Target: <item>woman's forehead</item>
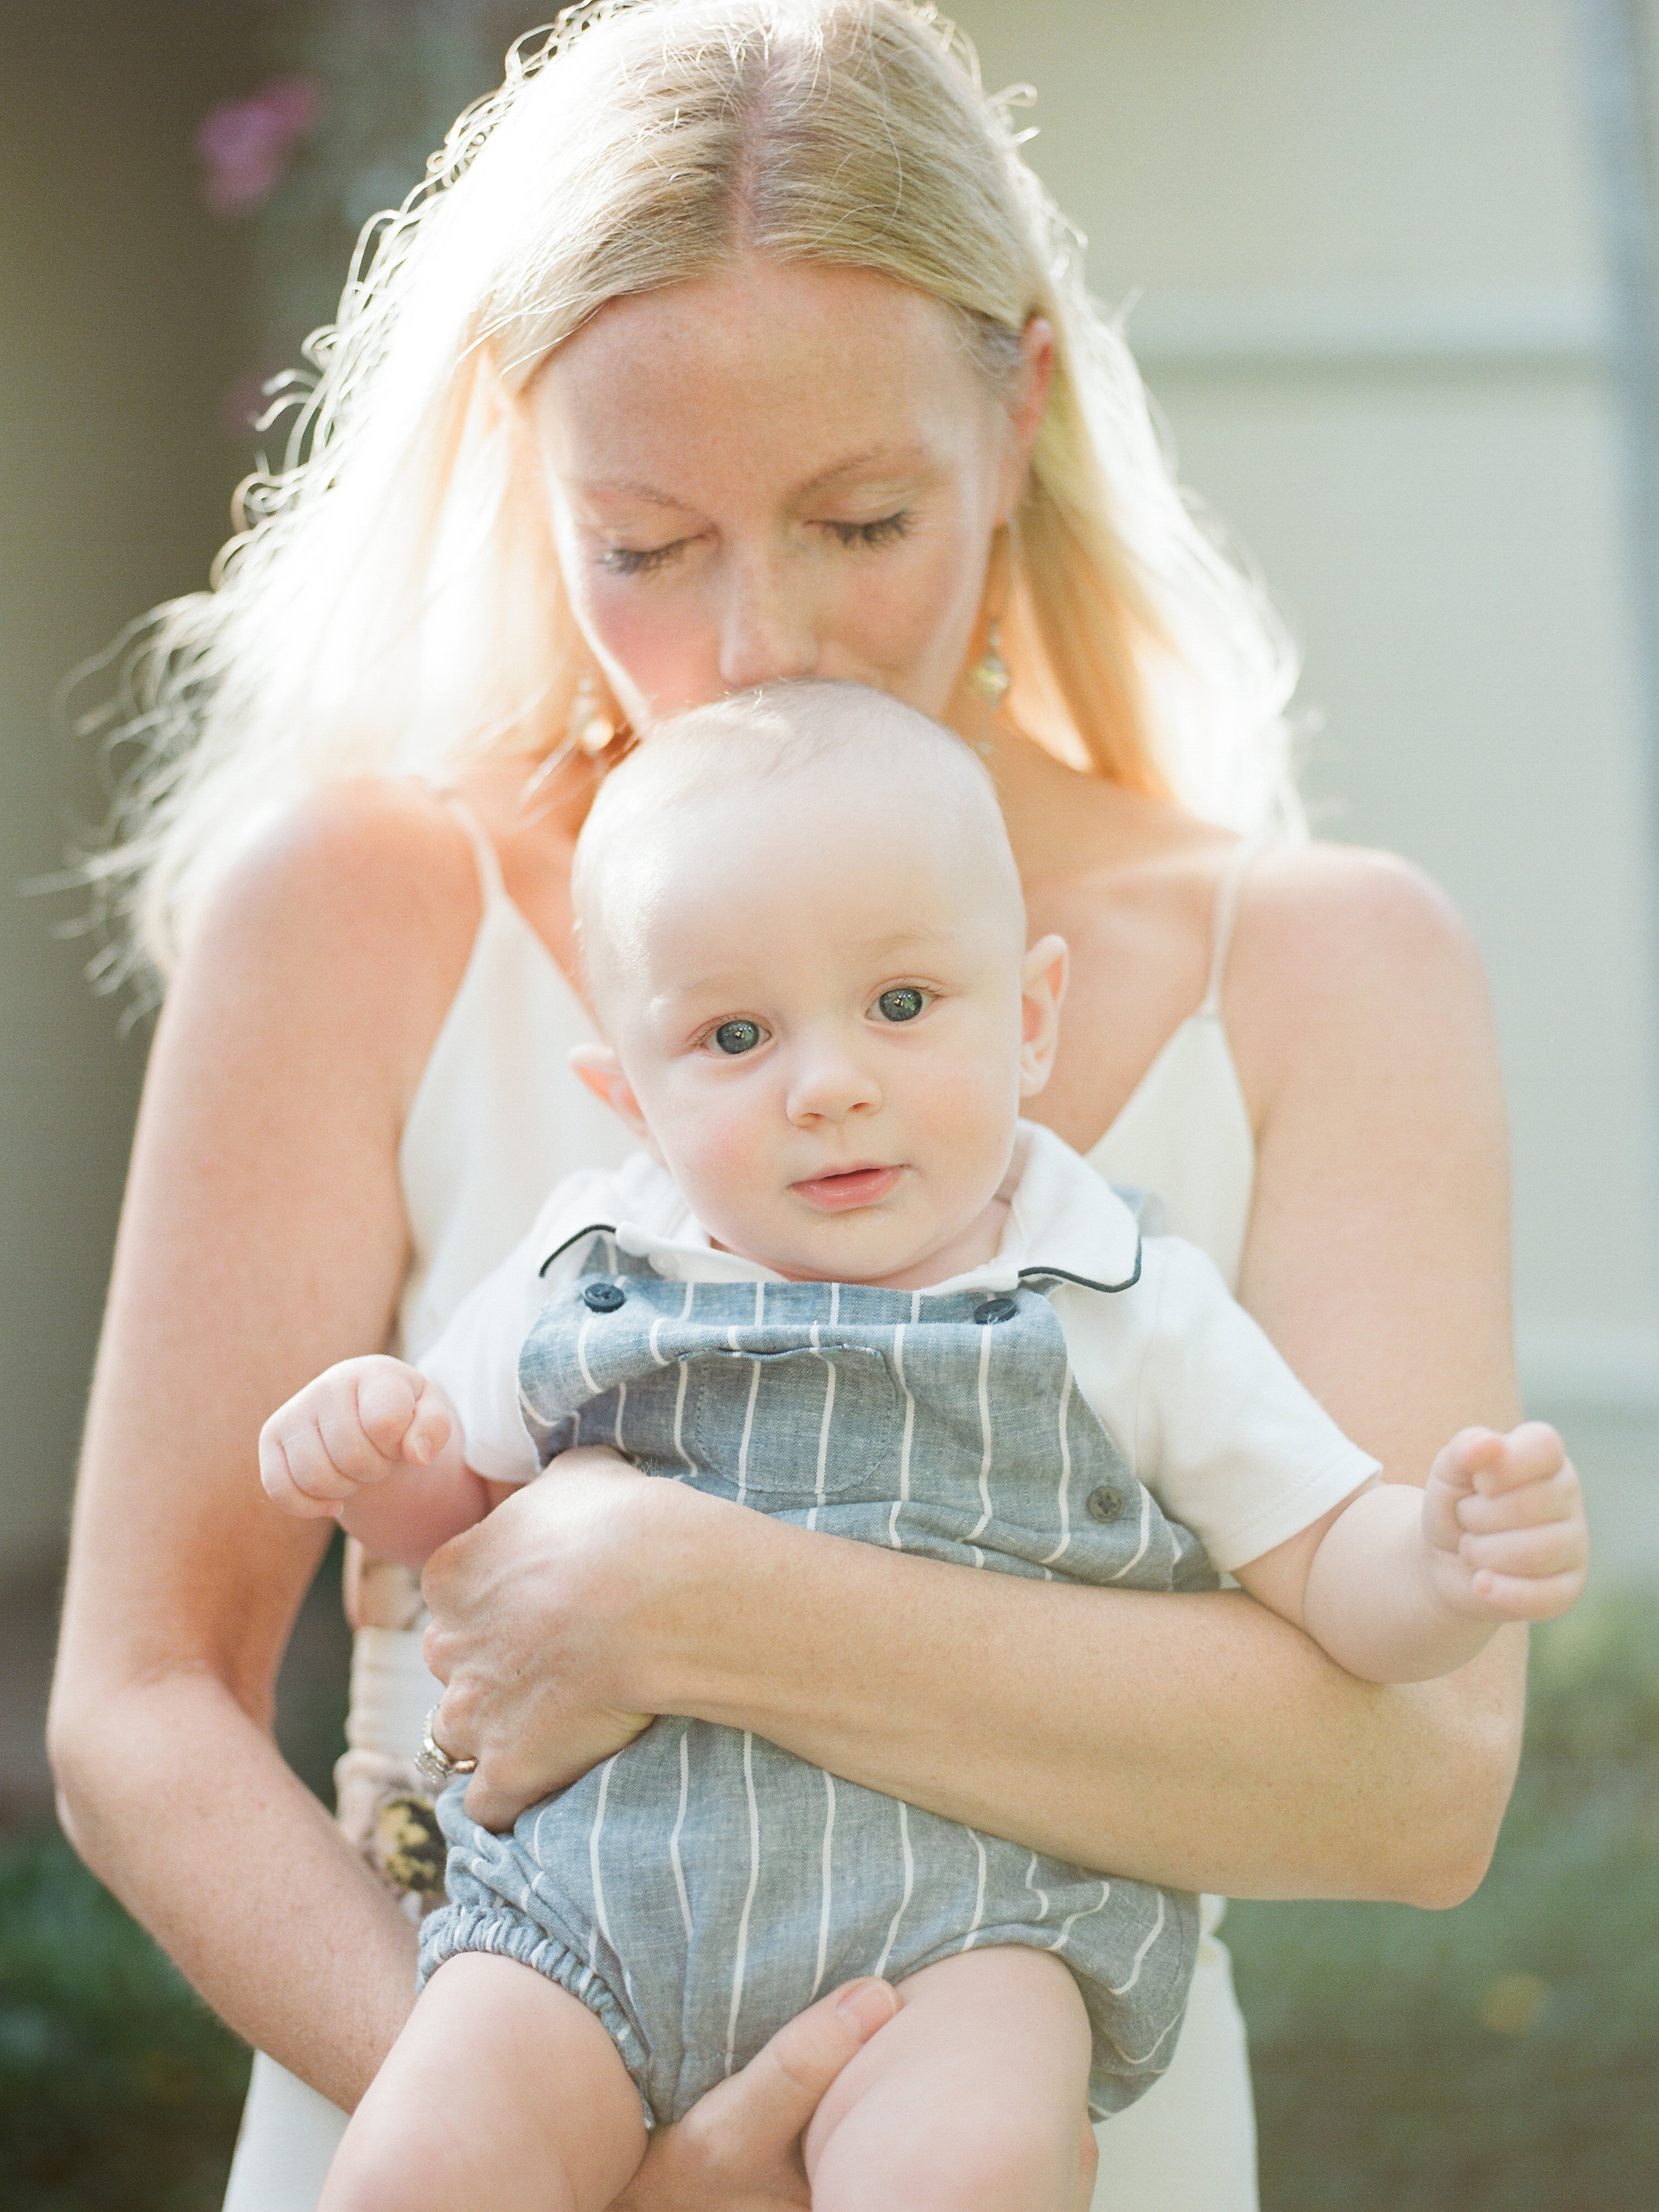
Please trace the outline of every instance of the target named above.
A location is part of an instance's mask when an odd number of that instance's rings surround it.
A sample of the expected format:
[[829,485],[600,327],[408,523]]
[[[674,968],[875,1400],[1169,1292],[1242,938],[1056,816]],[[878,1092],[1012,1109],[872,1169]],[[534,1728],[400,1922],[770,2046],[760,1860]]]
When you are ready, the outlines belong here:
[[952,312],[927,295],[871,270],[749,260],[716,276],[611,302],[551,356],[532,386],[531,402],[556,466],[582,483],[680,500],[702,463],[742,453],[751,462],[773,461],[800,488],[842,472],[902,471],[955,456],[956,447],[983,425],[991,401],[964,351]]

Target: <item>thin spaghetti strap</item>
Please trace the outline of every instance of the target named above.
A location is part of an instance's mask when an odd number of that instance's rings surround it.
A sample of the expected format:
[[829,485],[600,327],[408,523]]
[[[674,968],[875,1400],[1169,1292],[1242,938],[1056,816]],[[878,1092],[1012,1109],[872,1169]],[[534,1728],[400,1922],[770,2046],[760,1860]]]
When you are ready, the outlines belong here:
[[1246,839],[1240,843],[1222,876],[1216,892],[1213,911],[1212,957],[1206,994],[1198,1013],[1212,1018],[1219,1014],[1221,992],[1235,927],[1240,896],[1244,878],[1262,848],[1261,839]]
[[466,835],[473,849],[482,902],[486,910],[503,901],[507,896],[495,847],[471,807],[453,790],[441,790],[436,793]]

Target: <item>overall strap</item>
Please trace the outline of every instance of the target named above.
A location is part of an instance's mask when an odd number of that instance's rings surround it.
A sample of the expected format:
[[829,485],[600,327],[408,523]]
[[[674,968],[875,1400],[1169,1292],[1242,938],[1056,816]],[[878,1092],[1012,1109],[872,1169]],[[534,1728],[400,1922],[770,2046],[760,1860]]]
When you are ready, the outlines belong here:
[[1221,992],[1236,924],[1240,895],[1245,876],[1263,848],[1264,840],[1259,838],[1243,841],[1230,860],[1218,886],[1213,909],[1212,955],[1206,994],[1198,1012],[1200,1016],[1217,1017],[1219,1012]]
[[472,848],[482,902],[486,911],[504,901],[507,896],[499,860],[494,843],[470,805],[453,790],[441,790],[436,793],[466,836]]

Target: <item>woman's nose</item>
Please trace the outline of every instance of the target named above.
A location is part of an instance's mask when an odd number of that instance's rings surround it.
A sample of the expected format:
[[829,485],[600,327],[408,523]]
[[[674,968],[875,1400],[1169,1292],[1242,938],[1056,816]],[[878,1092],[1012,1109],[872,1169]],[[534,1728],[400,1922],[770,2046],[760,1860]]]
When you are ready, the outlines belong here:
[[776,681],[810,677],[817,672],[818,656],[817,625],[803,579],[789,576],[785,562],[769,551],[734,562],[721,615],[720,678],[728,690],[739,690]]
[[797,1050],[793,1058],[787,1103],[788,1118],[799,1126],[817,1121],[839,1121],[857,1112],[875,1110],[883,1103],[879,1085],[856,1054],[828,1040],[816,1040]]

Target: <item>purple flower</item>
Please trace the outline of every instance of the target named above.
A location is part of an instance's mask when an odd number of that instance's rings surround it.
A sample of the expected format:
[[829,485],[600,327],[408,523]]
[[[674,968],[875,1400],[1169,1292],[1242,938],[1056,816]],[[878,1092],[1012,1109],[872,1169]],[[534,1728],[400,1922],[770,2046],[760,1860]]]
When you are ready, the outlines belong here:
[[322,90],[316,80],[300,75],[270,79],[246,100],[222,104],[206,115],[197,133],[194,149],[208,172],[204,185],[204,202],[215,215],[234,216],[255,208],[270,194],[287,173],[297,146],[311,130],[321,106]]

